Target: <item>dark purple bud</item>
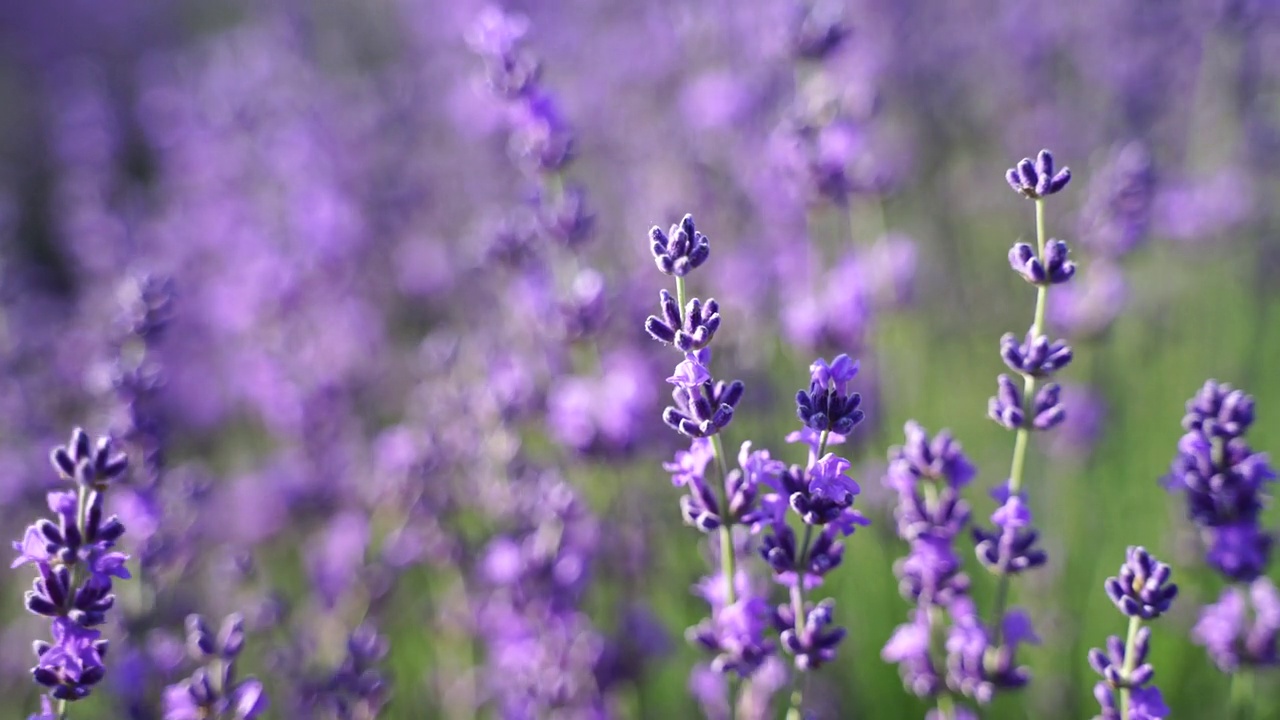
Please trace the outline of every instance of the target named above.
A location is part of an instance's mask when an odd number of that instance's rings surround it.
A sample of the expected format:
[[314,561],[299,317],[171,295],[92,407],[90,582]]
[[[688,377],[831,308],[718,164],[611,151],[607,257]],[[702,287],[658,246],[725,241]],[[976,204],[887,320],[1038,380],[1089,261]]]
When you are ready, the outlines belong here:
[[1006,172],[1006,179],[1012,188],[1026,197],[1033,199],[1043,198],[1061,191],[1070,180],[1070,172],[1068,168],[1063,168],[1055,174],[1055,164],[1051,153],[1047,150],[1041,150],[1035,161],[1025,158],[1017,163],[1016,167]]
[[1002,374],[997,378],[998,386],[997,395],[989,399],[988,408],[988,414],[991,419],[1008,429],[1015,430],[1021,427],[1024,421],[1024,411],[1022,407],[1022,393],[1010,376]]

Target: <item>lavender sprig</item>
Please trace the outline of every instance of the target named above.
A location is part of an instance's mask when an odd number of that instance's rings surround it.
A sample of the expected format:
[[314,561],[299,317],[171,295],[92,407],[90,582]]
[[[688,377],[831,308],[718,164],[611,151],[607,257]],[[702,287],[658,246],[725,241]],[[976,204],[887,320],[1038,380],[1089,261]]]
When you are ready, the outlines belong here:
[[[834,625],[834,603],[829,599],[815,604],[806,601],[805,592],[821,584],[825,575],[840,565],[844,557],[842,539],[870,522],[851,506],[861,487],[845,474],[852,463],[827,451],[828,444],[840,443],[864,417],[859,393],[849,390],[859,365],[846,355],[840,355],[829,364],[821,357],[810,366],[810,387],[796,394],[797,416],[805,427],[787,437],[788,442],[801,442],[809,446],[807,467],[793,466],[770,483],[775,491],[764,499],[764,514],[769,517],[767,534],[759,551],[775,573],[775,581],[789,589],[790,602],[779,605],[774,615],[782,647],[793,656],[796,669],[787,717],[791,720],[802,718],[803,694],[802,675],[832,661],[846,630]],[[798,544],[786,517],[788,508],[804,523],[804,535]]]
[[1036,536],[1023,489],[1025,464],[1031,430],[1049,430],[1062,422],[1066,412],[1060,401],[1061,387],[1051,382],[1040,383],[1071,362],[1072,352],[1063,340],[1052,341],[1044,334],[1049,286],[1069,281],[1076,273],[1065,242],[1047,237],[1044,198],[1061,191],[1071,179],[1069,168],[1056,170],[1052,153],[1043,149],[1034,161],[1026,157],[1006,173],[1012,189],[1035,201],[1036,248],[1019,242],[1010,250],[1009,261],[1014,270],[1038,289],[1032,323],[1023,343],[1010,333],[1001,340],[1001,355],[1010,369],[1024,377],[1021,389],[1009,375],[1000,375],[997,395],[989,400],[988,415],[1016,435],[1008,482],[994,494],[1001,507],[991,518],[999,528],[993,532],[975,528],[979,558],[993,572],[1000,576],[991,626],[998,648],[1008,596],[1010,576],[1043,563],[1046,555],[1034,547]]
[[116,516],[103,517],[106,492],[127,470],[128,458],[115,452],[110,438],[104,437],[92,444],[87,433],[77,427],[67,444],[52,451],[50,460],[64,480],[74,483],[77,490],[49,492],[48,506],[58,516],[57,523],[43,518],[27,528],[22,541],[12,544],[19,554],[10,567],[33,564],[40,575],[25,596],[25,606],[31,613],[52,619],[53,642],[37,641],[33,646],[39,662],[31,671],[34,681],[49,689],[49,695],[57,701],[57,718],[67,718],[67,703],[86,698],[107,673],[103,660],[109,644],[95,628],[106,622],[106,616],[114,604],[112,578],[129,579],[131,575],[124,565],[129,556],[112,550],[126,529]]
[[[688,487],[690,493],[680,501],[685,521],[706,532],[718,532],[722,592],[712,604],[713,620],[690,636],[720,658],[731,657],[714,665],[716,670],[746,677],[758,667],[768,649],[759,644],[759,615],[751,598],[739,599],[735,583],[738,574],[733,530],[734,524],[754,522],[757,490],[761,477],[775,471],[767,452],[752,454],[747,443],[741,455],[742,471],[729,472],[720,432],[728,426],[745,388],[741,382],[714,382],[710,372],[711,348],[707,346],[720,324],[716,301],[686,300],[685,276],[703,264],[710,255],[710,240],[696,228],[692,215],[687,214],[665,234],[657,225],[649,233],[650,250],[658,270],[675,278],[676,294],[674,301],[664,289],[660,297],[662,317],[650,316],[644,326],[654,339],[684,352],[684,358],[667,381],[674,385],[674,405],[663,410],[664,423],[693,441],[690,449],[669,466],[676,485]],[[713,488],[704,478],[705,467],[714,458],[724,489]],[[736,714],[736,682],[728,685],[730,718]]]
[[1128,632],[1124,642],[1117,636],[1109,636],[1106,650],[1092,649],[1088,655],[1089,664],[1104,679],[1095,686],[1094,693],[1103,710],[1094,720],[1156,720],[1167,717],[1170,711],[1164,703],[1159,689],[1150,684],[1154,674],[1154,667],[1145,661],[1149,651],[1150,629],[1142,625],[1143,620],[1152,620],[1167,612],[1178,591],[1177,585],[1170,582],[1171,570],[1169,566],[1154,559],[1143,547],[1129,547],[1117,577],[1108,578],[1104,584],[1107,595],[1121,612],[1129,618]]
[[1184,494],[1187,517],[1199,527],[1208,547],[1206,561],[1231,583],[1216,602],[1203,608],[1193,632],[1193,641],[1204,646],[1218,668],[1232,675],[1231,705],[1239,712],[1253,707],[1252,674],[1255,668],[1277,664],[1276,639],[1280,631],[1280,598],[1265,574],[1270,562],[1275,537],[1260,526],[1260,513],[1270,500],[1268,487],[1277,477],[1266,454],[1253,451],[1245,437],[1255,418],[1255,399],[1233,386],[1209,379],[1187,403],[1182,425],[1186,433],[1180,438],[1177,455],[1163,483],[1168,490]]
[[236,613],[225,618],[216,637],[202,617],[192,614],[186,620],[188,656],[202,664],[189,678],[166,688],[163,694],[164,720],[253,720],[263,714],[270,704],[261,682],[254,677],[237,678],[235,663],[244,646],[244,619]]

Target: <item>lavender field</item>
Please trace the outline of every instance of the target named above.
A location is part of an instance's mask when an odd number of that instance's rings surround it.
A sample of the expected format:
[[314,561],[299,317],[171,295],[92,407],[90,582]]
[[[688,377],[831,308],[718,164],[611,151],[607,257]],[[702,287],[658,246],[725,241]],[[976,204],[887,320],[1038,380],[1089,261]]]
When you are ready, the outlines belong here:
[[0,572],[0,717],[34,720],[671,720],[1280,719],[1280,609],[1271,451],[1280,450],[1280,9],[1276,0],[954,0],[595,0],[369,0],[6,2],[0,7],[0,525],[12,568]]

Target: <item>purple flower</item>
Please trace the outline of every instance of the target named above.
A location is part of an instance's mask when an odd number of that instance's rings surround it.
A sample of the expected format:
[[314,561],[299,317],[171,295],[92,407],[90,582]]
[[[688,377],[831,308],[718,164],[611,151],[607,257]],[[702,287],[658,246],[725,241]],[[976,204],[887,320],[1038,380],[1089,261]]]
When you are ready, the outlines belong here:
[[811,383],[808,391],[801,390],[796,394],[797,416],[806,426],[815,431],[848,435],[866,414],[860,409],[861,397],[858,393],[848,393],[848,385],[857,372],[858,364],[845,355],[840,355],[829,366],[822,358],[811,364]]
[[232,720],[255,720],[268,709],[269,703],[261,682],[254,677],[236,678],[235,663],[244,646],[244,619],[234,614],[225,618],[217,637],[213,635],[204,620],[198,615],[189,615],[186,621],[188,655],[202,664],[189,678],[166,687],[162,695],[164,720],[202,720],[206,718],[228,718]]
[[1105,591],[1123,614],[1145,620],[1153,619],[1166,612],[1178,593],[1178,585],[1168,582],[1172,571],[1169,566],[1154,559],[1143,547],[1130,546],[1126,554],[1126,561],[1121,567],[1118,577],[1108,578],[1105,582]]
[[679,277],[683,277],[704,263],[709,256],[709,242],[705,235],[696,230],[692,215],[686,214],[678,225],[673,225],[668,233],[664,233],[659,227],[655,226],[650,230],[650,249],[659,270],[665,274]]
[[1280,633],[1280,594],[1268,578],[1262,577],[1250,583],[1247,589],[1235,586],[1225,588],[1217,601],[1202,608],[1198,619],[1191,632],[1192,641],[1204,647],[1215,664],[1224,672],[1233,672],[1244,667],[1265,667],[1280,664],[1280,657],[1277,653],[1277,637]]
[[747,596],[729,605],[713,609],[712,617],[689,629],[687,639],[714,655],[711,665],[712,670],[722,674],[732,672],[742,677],[746,677],[756,670],[773,651],[773,645],[763,636],[770,619],[770,607],[763,598]]
[[1029,283],[1037,285],[1055,285],[1065,283],[1074,277],[1076,270],[1076,264],[1069,259],[1069,250],[1065,242],[1050,238],[1045,245],[1044,258],[1037,257],[1034,248],[1026,243],[1016,243],[1010,250],[1008,256],[1011,267]]
[[1259,513],[1269,499],[1267,487],[1276,477],[1266,454],[1254,452],[1243,435],[1254,419],[1253,398],[1210,379],[1188,403],[1183,423],[1188,432],[1179,440],[1177,454],[1163,483],[1169,490],[1181,492],[1185,498],[1188,518],[1203,528],[1210,541],[1208,563],[1230,579],[1247,583],[1260,576],[1269,563],[1274,537],[1259,527]]
[[708,464],[714,457],[714,451],[711,441],[706,438],[696,438],[691,441],[689,450],[677,451],[673,462],[663,463],[664,470],[672,474],[672,482],[675,487],[684,487],[690,484],[695,478],[702,479]]
[[710,348],[704,348],[695,352],[686,352],[684,360],[676,366],[673,375],[666,380],[678,388],[694,389],[710,381],[712,376],[707,368],[711,359]]
[[664,288],[660,293],[660,303],[663,313],[661,318],[651,315],[646,319],[645,328],[649,335],[660,342],[672,345],[686,354],[703,349],[710,343],[720,325],[719,304],[713,299],[709,299],[704,303],[697,298],[689,300],[682,312],[675,298]]
[[1054,158],[1048,150],[1041,150],[1034,162],[1029,158],[1024,158],[1013,168],[1006,171],[1007,182],[1016,191],[1030,199],[1039,199],[1061,191],[1071,179],[1070,169],[1065,167],[1055,173]]
[[789,604],[778,605],[773,621],[779,630],[782,647],[795,658],[796,668],[801,671],[814,670],[835,659],[837,648],[846,635],[846,629],[833,625],[834,601],[829,599],[806,608],[803,624],[797,625],[794,607]]
[[[997,395],[988,400],[988,416],[993,420],[1007,429],[1016,430],[1026,427],[1022,391],[1008,375],[1001,374],[998,378],[998,386]],[[1048,383],[1037,391],[1032,408],[1032,422],[1028,428],[1042,431],[1051,429],[1062,422],[1066,417],[1066,411],[1060,401],[1061,387],[1054,383]]]
[[943,689],[943,681],[935,667],[931,652],[933,629],[926,611],[913,610],[909,622],[898,626],[881,651],[881,658],[887,662],[897,664],[906,689],[917,697],[926,698],[936,696]]
[[1022,688],[1030,681],[1030,672],[1016,663],[1017,648],[1024,643],[1037,644],[1041,641],[1035,634],[1026,614],[1017,610],[1006,612],[1002,622],[1002,645],[993,646],[984,625],[974,616],[956,615],[953,607],[953,623],[946,639],[948,685],[959,692],[983,704],[990,702],[998,690]]
[[991,571],[1000,574],[1017,574],[1044,564],[1047,560],[1046,552],[1034,546],[1039,535],[1032,525],[1032,518],[1030,510],[1021,494],[1011,494],[1006,483],[994,489],[991,494],[1001,505],[990,517],[997,529],[990,531],[974,526],[972,533],[976,543],[976,553],[980,562]]
[[1014,333],[1006,333],[1001,340],[1001,355],[1009,369],[1021,374],[1042,377],[1050,376],[1070,363],[1072,356],[1072,350],[1062,339],[1051,343],[1047,337],[1042,335],[1033,338],[1029,332],[1024,342],[1019,343]]
[[108,647],[107,641],[102,639],[100,632],[82,626],[66,618],[56,618],[52,625],[53,644],[37,642],[34,647],[39,663],[31,670],[34,681],[49,688],[53,697],[62,700],[78,700],[88,696],[94,686],[105,677],[104,655]]

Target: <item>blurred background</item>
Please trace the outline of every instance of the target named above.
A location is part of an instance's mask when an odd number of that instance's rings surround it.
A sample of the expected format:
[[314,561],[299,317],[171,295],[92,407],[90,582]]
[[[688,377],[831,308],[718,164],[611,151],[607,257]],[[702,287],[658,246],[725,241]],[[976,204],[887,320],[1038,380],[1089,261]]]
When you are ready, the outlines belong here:
[[[1184,594],[1154,629],[1152,661],[1175,717],[1218,717],[1229,683],[1188,636],[1199,609],[1222,589],[1180,501],[1159,486],[1175,453],[1184,403],[1211,376],[1257,397],[1256,448],[1280,448],[1280,291],[1280,5],[1269,0],[1004,1],[774,0],[511,2],[501,7],[468,0],[0,2],[0,535],[17,541],[58,482],[47,455],[76,426],[116,437],[131,454],[131,476],[109,500],[125,522],[134,580],[118,582],[107,679],[71,718],[160,718],[160,691],[193,670],[182,654],[183,617],[244,612],[250,629],[243,669],[264,679],[279,718],[527,717],[699,718],[702,656],[683,636],[708,610],[693,588],[710,569],[704,536],[684,525],[664,462],[686,444],[660,421],[675,355],[645,336],[642,323],[671,279],[655,271],[646,232],[692,213],[711,241],[711,259],[688,280],[691,294],[721,302],[714,373],[747,383],[726,447],[748,440],[791,463],[804,455],[782,439],[798,427],[792,400],[814,358],[854,355],[868,418],[846,445],[872,526],[847,539],[845,563],[824,584],[850,634],[837,662],[815,674],[806,697],[820,718],[900,719],[925,714],[879,651],[908,613],[891,566],[907,552],[892,523],[893,493],[882,486],[886,455],[908,419],[956,433],[980,471],[967,493],[979,521],[995,509],[985,490],[1005,480],[1014,438],[984,415],[1002,366],[998,338],[1029,325],[1035,291],[1008,269],[1008,247],[1035,237],[1033,205],[1008,190],[1004,169],[1047,146],[1075,179],[1048,203],[1049,234],[1069,241],[1080,269],[1073,285],[1050,292],[1049,327],[1077,350],[1063,378],[1069,421],[1032,445],[1026,483],[1051,560],[1013,585],[1014,603],[1028,609],[1044,642],[1022,654],[1036,676],[1028,690],[998,698],[988,718],[1081,718],[1097,714],[1085,652],[1126,625],[1101,589],[1136,543],[1173,564]],[[49,626],[21,608],[31,571],[0,574],[0,694],[7,717],[38,708],[29,647]],[[335,681],[352,659],[346,638],[362,626],[391,641],[377,667],[389,694]],[[976,600],[988,607],[995,585],[961,541]],[[1260,675],[1260,717],[1280,717],[1274,676]],[[766,583],[767,567],[753,554],[746,567]]]

